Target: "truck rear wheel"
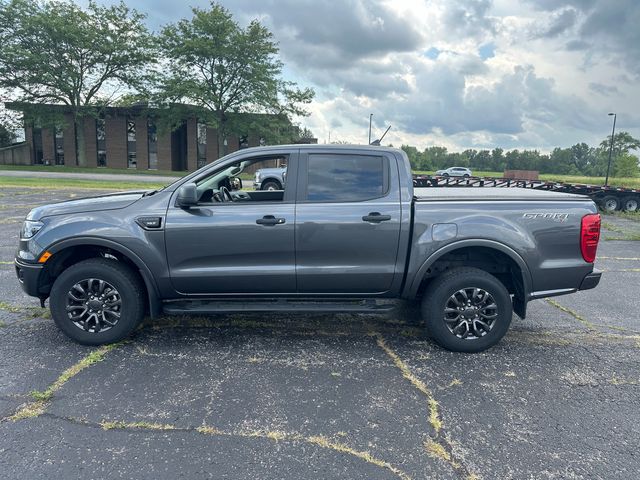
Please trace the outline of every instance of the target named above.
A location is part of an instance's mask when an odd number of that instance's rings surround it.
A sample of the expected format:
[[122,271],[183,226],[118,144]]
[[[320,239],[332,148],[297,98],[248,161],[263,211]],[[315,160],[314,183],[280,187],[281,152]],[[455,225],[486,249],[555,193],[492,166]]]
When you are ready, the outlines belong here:
[[425,293],[422,304],[422,313],[427,325],[428,332],[435,342],[444,348],[452,351],[473,353],[484,351],[497,343],[506,333],[512,320],[512,304],[510,294],[502,283],[494,276],[478,268],[465,267],[453,269],[432,280]]
[[62,272],[55,280],[50,296],[50,310],[56,325],[72,340],[85,345],[98,345],[116,342],[125,338],[137,327],[144,317],[145,307],[145,294],[143,285],[138,276],[126,265],[118,261],[101,258],[92,258],[73,265]]

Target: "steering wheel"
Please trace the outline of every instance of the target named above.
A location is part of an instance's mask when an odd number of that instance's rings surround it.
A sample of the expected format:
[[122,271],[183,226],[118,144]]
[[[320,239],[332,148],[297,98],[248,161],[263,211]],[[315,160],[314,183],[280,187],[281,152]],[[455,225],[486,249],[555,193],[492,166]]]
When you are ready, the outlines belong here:
[[233,198],[228,188],[222,185],[219,189],[219,196],[222,202],[233,202]]

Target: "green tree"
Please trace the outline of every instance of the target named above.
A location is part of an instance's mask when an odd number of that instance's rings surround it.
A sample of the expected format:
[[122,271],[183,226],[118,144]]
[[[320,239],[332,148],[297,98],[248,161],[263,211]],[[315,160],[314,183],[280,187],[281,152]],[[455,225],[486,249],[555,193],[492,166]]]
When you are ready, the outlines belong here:
[[299,128],[299,132],[298,137],[301,139],[312,139],[316,138],[314,134],[311,130],[306,127],[301,127],[303,128]]
[[492,167],[492,159],[491,154],[489,150],[484,149],[479,151],[478,151],[476,155],[472,164],[472,168],[479,170],[490,170]]
[[540,171],[542,173],[549,173],[566,174],[572,159],[571,149],[555,147],[549,156],[549,160]]
[[504,150],[501,148],[494,148],[491,153],[491,170],[498,171],[503,171],[505,168],[505,163]]
[[[289,122],[291,115],[307,116],[304,105],[310,103],[314,95],[312,89],[299,89],[294,83],[285,81],[280,78],[283,65],[278,57],[279,50],[271,32],[256,20],[251,21],[246,28],[242,28],[234,21],[230,12],[220,4],[212,3],[209,9],[192,8],[193,18],[165,26],[161,34],[161,45],[166,59],[165,72],[159,79],[159,98],[164,105],[173,102],[186,102],[199,107],[201,119],[217,129],[219,154],[224,154],[223,142],[229,132],[242,133],[244,116],[233,114],[244,113],[270,113],[274,124]],[[269,125],[270,132],[278,130]]]
[[421,170],[420,153],[415,146],[403,145],[402,144],[401,148],[406,154],[409,160],[412,169],[417,170]]
[[[622,131],[615,134],[611,157],[611,173],[613,174],[617,160],[620,156],[631,153],[631,151],[636,150],[640,148],[640,141],[632,136],[628,132]],[[595,154],[595,160],[592,166],[589,170],[590,175],[604,176],[606,174],[609,162],[609,153],[611,145],[611,137],[610,135],[601,142]]]
[[18,128],[18,124],[16,120],[15,115],[11,115],[7,110],[2,107],[3,98],[0,95],[0,147],[4,147],[10,145],[17,140],[16,132]]
[[[628,153],[632,150],[640,149],[640,141],[632,136],[628,132],[622,131],[615,134],[613,145],[613,156],[617,157],[622,154]],[[611,144],[611,134],[606,139],[601,142],[600,147],[601,150],[608,152]]]
[[640,176],[639,161],[638,157],[628,153],[623,153],[616,158],[616,163],[612,166],[613,172],[613,176],[618,177],[636,177]]
[[576,171],[576,173],[586,173],[596,160],[596,153],[592,147],[583,142],[573,145],[571,148],[571,160]]
[[449,164],[451,160],[448,152],[446,147],[433,146],[425,149],[423,153],[424,160],[425,164],[431,165],[431,169],[442,169],[454,166]]
[[[143,22],[144,16],[122,3],[104,8],[91,0],[86,10],[73,3],[48,0],[0,0],[0,87],[14,93],[13,100],[36,103],[53,103],[66,105],[72,113],[76,140],[76,158],[79,165],[86,166],[84,130],[80,122],[81,114],[95,114],[97,106],[105,106],[118,97],[118,92],[124,89],[140,87],[145,78],[144,71],[146,65],[154,58],[151,37]],[[40,109],[34,108],[29,115],[38,118]]]
[[15,133],[2,124],[0,124],[0,148],[7,146],[13,143],[16,138]]

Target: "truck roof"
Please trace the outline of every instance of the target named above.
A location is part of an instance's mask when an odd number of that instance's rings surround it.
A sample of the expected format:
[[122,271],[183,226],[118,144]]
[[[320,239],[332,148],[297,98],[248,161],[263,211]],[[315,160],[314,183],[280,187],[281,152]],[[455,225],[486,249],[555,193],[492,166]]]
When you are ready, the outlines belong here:
[[371,145],[349,144],[287,144],[283,145],[259,146],[241,150],[243,152],[267,152],[273,150],[293,149],[297,148],[307,150],[313,150],[317,149],[326,150],[361,150],[384,151],[397,153],[403,151],[400,149],[391,147]]

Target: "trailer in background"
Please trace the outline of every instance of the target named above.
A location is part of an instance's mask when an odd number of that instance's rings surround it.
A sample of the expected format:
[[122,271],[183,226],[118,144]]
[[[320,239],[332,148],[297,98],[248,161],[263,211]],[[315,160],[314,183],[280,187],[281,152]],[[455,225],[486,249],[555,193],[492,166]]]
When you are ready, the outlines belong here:
[[527,188],[585,195],[591,197],[602,210],[612,212],[618,210],[630,212],[638,211],[640,207],[640,189],[635,189],[618,187],[546,181],[488,177],[447,177],[423,175],[413,175],[413,183],[415,187],[492,187],[515,188]]

